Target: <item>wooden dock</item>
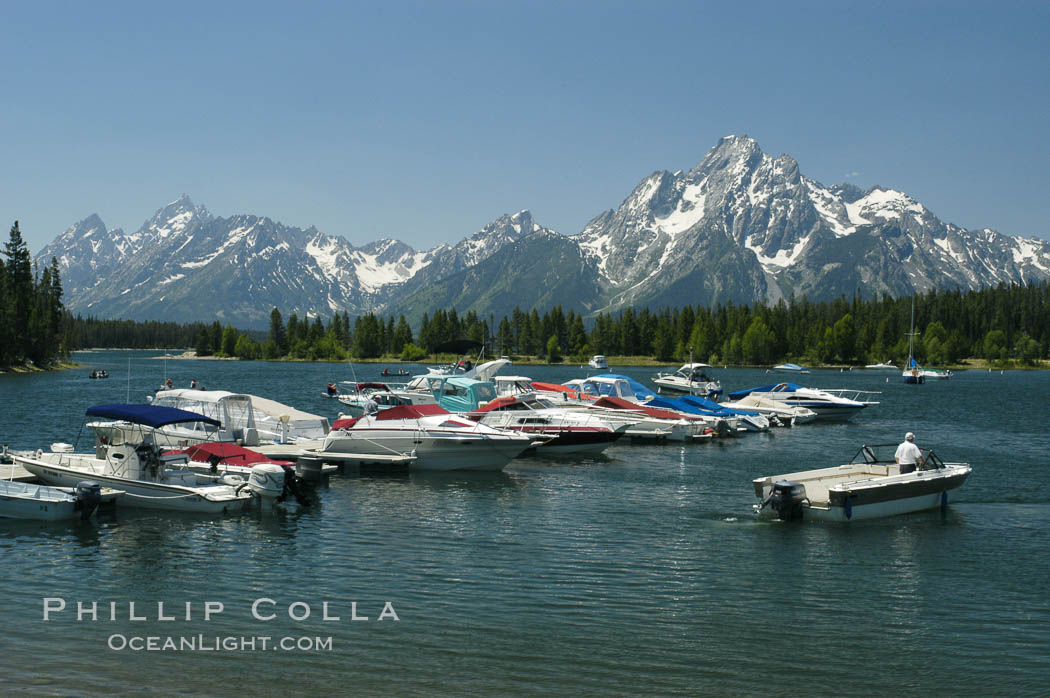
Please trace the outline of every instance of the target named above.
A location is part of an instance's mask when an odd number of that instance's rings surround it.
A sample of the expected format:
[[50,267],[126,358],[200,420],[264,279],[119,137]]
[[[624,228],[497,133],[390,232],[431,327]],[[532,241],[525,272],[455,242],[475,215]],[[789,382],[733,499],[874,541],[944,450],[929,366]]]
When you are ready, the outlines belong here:
[[21,466],[10,462],[10,457],[5,457],[0,464],[0,479],[27,482],[35,481],[36,477]]

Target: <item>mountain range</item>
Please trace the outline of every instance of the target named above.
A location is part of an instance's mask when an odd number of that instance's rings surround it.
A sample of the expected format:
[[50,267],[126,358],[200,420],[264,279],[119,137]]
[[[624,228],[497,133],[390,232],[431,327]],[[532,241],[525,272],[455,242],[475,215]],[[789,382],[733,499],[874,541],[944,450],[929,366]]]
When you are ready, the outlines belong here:
[[625,308],[769,302],[793,296],[819,300],[854,294],[899,296],[935,288],[973,289],[1005,282],[1022,284],[1050,279],[1050,242],[1010,236],[989,229],[969,230],[944,222],[906,193],[878,186],[863,190],[849,184],[826,186],[801,174],[797,161],[786,155],[772,158],[747,136],[725,136],[688,172],[657,171],[644,178],[618,207],[598,214],[578,234],[566,235],[538,224],[528,210],[500,217],[458,243],[419,252],[398,240],[384,239],[356,247],[340,236],[285,225],[255,214],[218,218],[185,195],[159,210],[134,233],[108,228],[95,213],[64,231],[35,257],[40,264],[58,258],[67,307],[79,314],[107,318],[222,321],[243,328],[266,328],[271,309],[329,317],[334,311],[404,313],[412,323],[440,307],[503,316],[516,307],[543,312],[556,304],[586,315]]

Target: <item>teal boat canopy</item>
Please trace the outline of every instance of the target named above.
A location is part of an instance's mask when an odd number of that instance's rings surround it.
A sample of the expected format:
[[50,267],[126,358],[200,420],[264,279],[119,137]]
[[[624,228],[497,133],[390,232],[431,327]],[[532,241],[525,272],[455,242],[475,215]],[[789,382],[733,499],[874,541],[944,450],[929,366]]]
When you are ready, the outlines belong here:
[[452,377],[431,378],[431,389],[438,405],[451,412],[465,412],[477,409],[481,403],[496,399],[497,395],[493,381],[479,381],[465,377],[451,376]]

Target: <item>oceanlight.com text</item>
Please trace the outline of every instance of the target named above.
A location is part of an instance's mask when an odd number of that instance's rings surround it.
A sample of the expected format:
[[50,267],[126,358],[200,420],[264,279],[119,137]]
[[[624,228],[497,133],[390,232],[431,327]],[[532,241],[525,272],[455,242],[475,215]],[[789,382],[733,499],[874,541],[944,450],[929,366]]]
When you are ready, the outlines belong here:
[[290,636],[279,637],[263,636],[211,636],[202,634],[178,636],[145,636],[114,634],[108,637],[107,645],[110,650],[127,652],[158,651],[197,652],[242,652],[265,651],[306,652],[329,652],[333,650],[332,637]]

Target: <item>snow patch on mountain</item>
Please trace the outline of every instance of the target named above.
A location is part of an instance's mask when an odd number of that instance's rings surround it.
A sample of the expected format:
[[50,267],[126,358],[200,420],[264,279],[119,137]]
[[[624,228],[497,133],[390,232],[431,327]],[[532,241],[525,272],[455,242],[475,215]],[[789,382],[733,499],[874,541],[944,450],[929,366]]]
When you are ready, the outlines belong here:
[[360,250],[356,250],[353,255],[354,259],[353,270],[363,289],[373,293],[390,284],[397,284],[405,282],[429,264],[428,253],[424,252],[417,252],[394,261],[386,262],[379,261],[379,255],[373,255],[367,254]]
[[657,229],[674,237],[691,228],[703,219],[705,212],[704,207],[706,200],[703,183],[686,186],[676,208],[666,217],[654,219],[654,224]]
[[801,256],[812,236],[807,236],[794,244],[790,250],[786,249],[778,250],[774,256],[768,256],[764,254],[761,247],[752,243],[751,237],[745,242],[745,246],[754,253],[759,262],[767,272],[774,272],[792,266]]
[[846,214],[847,206],[841,199],[828,190],[821,187],[809,180],[804,179],[809,199],[814,206],[817,212],[829,225],[836,237],[843,237],[853,234],[856,230],[856,225],[846,225],[842,219],[850,220]]

